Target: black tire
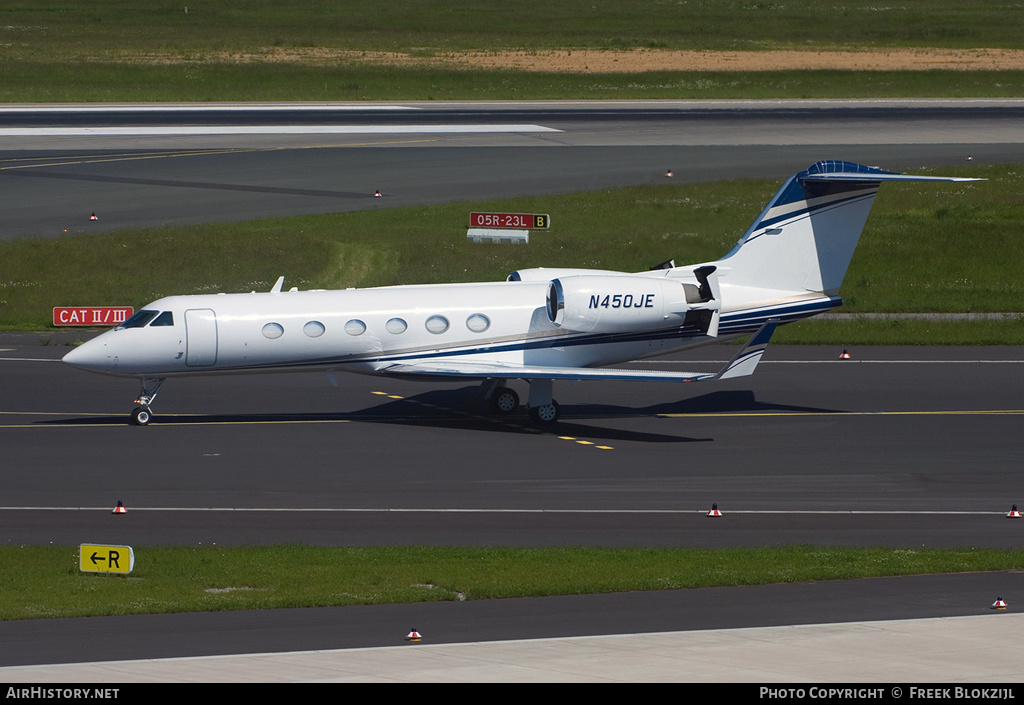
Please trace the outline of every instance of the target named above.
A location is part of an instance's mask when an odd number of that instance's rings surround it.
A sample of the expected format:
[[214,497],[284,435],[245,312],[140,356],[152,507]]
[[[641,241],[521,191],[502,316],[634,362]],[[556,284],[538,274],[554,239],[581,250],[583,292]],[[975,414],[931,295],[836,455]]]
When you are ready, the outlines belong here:
[[513,389],[503,387],[496,390],[491,396],[489,401],[489,405],[492,411],[498,414],[505,415],[512,414],[518,409],[520,402],[518,395]]
[[531,420],[538,425],[548,425],[557,422],[560,416],[560,407],[557,401],[552,400],[550,404],[541,405],[537,407],[532,407],[529,411]]
[[132,425],[145,426],[149,424],[152,419],[152,415],[148,408],[144,407],[136,407],[131,414],[131,421]]

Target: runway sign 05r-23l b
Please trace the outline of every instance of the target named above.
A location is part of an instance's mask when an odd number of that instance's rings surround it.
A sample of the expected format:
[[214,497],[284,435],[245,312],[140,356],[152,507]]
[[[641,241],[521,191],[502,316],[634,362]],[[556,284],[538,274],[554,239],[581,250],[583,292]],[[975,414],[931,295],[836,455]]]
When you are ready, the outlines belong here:
[[546,214],[487,213],[479,213],[475,212],[470,214],[470,228],[479,228],[539,229],[546,229],[550,227],[550,216]]

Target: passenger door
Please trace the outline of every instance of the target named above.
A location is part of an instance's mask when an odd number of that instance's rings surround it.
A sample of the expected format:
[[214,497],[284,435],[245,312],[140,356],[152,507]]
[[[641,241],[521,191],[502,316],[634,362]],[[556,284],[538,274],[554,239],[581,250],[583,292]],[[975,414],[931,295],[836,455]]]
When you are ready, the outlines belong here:
[[211,309],[193,309],[185,311],[186,338],[186,365],[190,367],[204,367],[213,365],[217,362],[218,340],[216,313]]

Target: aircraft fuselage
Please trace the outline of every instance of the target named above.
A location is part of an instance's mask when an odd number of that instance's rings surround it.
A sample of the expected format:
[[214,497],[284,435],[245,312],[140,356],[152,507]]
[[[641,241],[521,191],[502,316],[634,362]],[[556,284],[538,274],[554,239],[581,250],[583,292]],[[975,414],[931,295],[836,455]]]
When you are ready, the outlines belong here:
[[[303,369],[339,369],[374,374],[393,364],[424,359],[474,360],[505,364],[590,367],[661,354],[675,349],[713,341],[695,329],[686,331],[682,315],[634,332],[572,332],[556,326],[547,315],[547,282],[501,282],[338,290],[165,297],[143,308],[156,314],[150,323],[112,329],[68,355],[67,361],[76,366],[118,376],[159,377]],[[654,295],[640,281],[635,294],[605,294],[593,304],[626,315],[652,308]],[[162,315],[168,324],[155,325]]]

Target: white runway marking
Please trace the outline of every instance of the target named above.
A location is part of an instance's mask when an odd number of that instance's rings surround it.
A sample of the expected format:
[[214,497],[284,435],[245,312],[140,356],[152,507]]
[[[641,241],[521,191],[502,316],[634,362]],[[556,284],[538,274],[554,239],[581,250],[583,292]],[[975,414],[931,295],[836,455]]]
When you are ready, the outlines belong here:
[[132,137],[143,136],[263,135],[303,135],[307,134],[370,135],[393,134],[484,134],[507,133],[558,133],[562,130],[531,124],[472,124],[458,125],[447,124],[443,125],[332,125],[233,126],[147,126],[0,128],[0,138],[15,137],[128,136]]
[[[131,512],[194,512],[255,513],[385,513],[458,514],[588,514],[597,515],[620,514],[662,514],[666,515],[707,514],[708,508],[694,509],[579,509],[479,508],[320,508],[198,507],[131,507]],[[981,516],[1006,516],[1006,511],[978,511],[956,510],[945,511],[911,510],[752,510],[729,509],[727,514],[761,515],[790,514],[811,515],[929,515],[954,516],[972,515]],[[102,511],[108,513],[112,511],[111,507],[30,506],[0,506],[0,511]]]
[[[832,359],[828,360],[762,360],[759,365],[782,365],[791,364],[795,365],[816,364],[837,364],[846,366],[860,364],[1023,364],[1024,360],[1013,359],[1001,360],[976,359],[960,360],[927,360],[923,359],[905,360],[873,360]],[[721,364],[727,360],[650,360],[644,361],[648,364],[676,365]]]
[[[760,365],[782,365],[791,364],[795,365],[814,364],[837,364],[849,366],[859,364],[1024,364],[1024,360],[762,360]],[[646,360],[647,365],[719,365],[728,360]],[[59,361],[59,359],[47,358],[4,357],[0,356],[0,360],[15,361]],[[13,351],[13,349],[0,349],[0,352],[6,352]]]

